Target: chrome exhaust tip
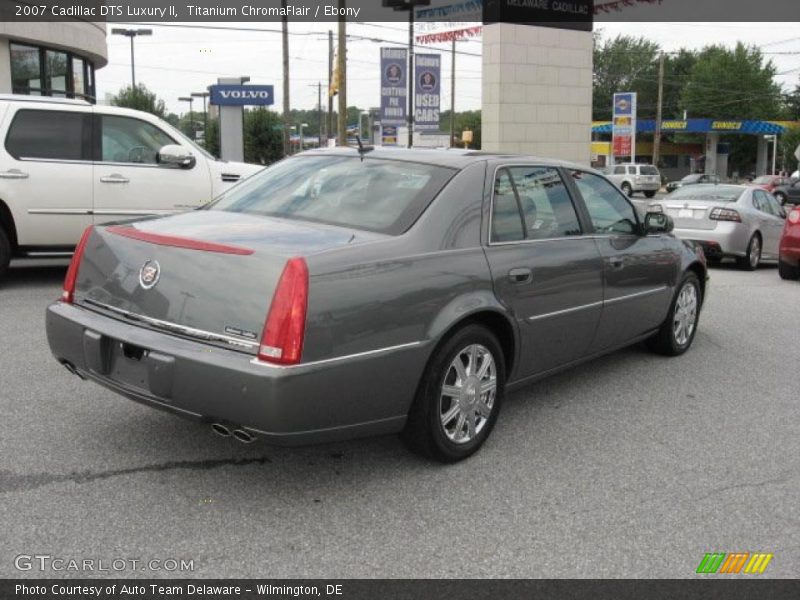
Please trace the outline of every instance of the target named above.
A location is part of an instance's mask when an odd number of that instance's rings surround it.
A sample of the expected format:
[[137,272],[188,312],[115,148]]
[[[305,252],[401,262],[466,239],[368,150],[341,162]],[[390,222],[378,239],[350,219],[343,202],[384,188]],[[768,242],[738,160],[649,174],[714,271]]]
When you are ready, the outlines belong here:
[[254,442],[257,438],[243,429],[237,429],[232,432],[233,437],[244,444],[248,444]]
[[218,435],[222,437],[230,437],[231,433],[230,429],[224,425],[219,423],[213,423],[211,426],[212,430]]

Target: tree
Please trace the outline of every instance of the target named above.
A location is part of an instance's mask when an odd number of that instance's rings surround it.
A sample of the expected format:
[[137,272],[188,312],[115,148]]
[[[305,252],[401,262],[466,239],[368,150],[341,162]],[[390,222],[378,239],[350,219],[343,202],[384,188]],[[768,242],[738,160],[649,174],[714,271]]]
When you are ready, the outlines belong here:
[[785,116],[787,120],[800,120],[800,83],[797,84],[793,92],[787,95],[785,99]]
[[246,162],[266,165],[281,159],[283,155],[283,144],[282,119],[278,114],[262,106],[252,110],[244,111],[244,158]]
[[[682,104],[692,118],[713,118],[719,120],[740,120],[747,119],[764,120],[780,118],[783,108],[781,90],[774,80],[776,69],[771,61],[765,61],[761,52],[756,46],[746,46],[740,42],[732,50],[721,46],[708,46],[698,53],[682,95]],[[724,136],[725,141],[730,144],[729,169],[745,173],[753,171],[757,149],[755,136]]]
[[613,94],[619,92],[637,92],[638,118],[653,118],[656,112],[658,71],[657,61],[660,49],[656,43],[640,38],[629,36],[618,36],[614,39],[603,42],[598,32],[594,39],[593,120],[611,120]]
[[138,84],[135,88],[128,86],[122,88],[112,100],[112,105],[139,110],[151,113],[161,118],[166,118],[166,106],[164,101],[160,99],[143,84]]
[[765,62],[761,51],[755,46],[748,47],[739,42],[733,50],[720,46],[708,46],[698,53],[682,95],[682,104],[692,117],[723,119],[774,119],[781,115],[781,89],[775,82],[776,69],[771,61]]

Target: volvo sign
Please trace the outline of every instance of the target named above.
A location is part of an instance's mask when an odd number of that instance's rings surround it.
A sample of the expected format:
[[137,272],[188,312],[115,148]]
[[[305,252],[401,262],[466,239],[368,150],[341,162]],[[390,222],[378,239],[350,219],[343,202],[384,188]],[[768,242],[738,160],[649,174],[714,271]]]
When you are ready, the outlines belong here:
[[210,103],[218,106],[272,105],[274,102],[274,90],[272,85],[238,85],[219,84],[210,86]]

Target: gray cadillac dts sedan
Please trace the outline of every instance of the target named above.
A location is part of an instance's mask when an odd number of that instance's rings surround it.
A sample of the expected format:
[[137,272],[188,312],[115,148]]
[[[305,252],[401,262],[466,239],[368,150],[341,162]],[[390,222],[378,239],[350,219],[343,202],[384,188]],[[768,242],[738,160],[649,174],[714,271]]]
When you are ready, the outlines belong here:
[[505,391],[574,364],[643,340],[659,353],[678,356],[692,344],[706,288],[707,274],[703,251],[673,237],[668,214],[648,214],[643,223],[629,200],[600,174],[582,166],[538,158],[463,151],[341,148],[306,152],[273,165],[201,209],[183,214],[94,227],[84,233],[66,277],[62,298],[47,310],[47,335],[54,356],[72,372],[131,399],[211,424],[215,431],[248,442],[258,437],[276,444],[304,444],[399,431],[412,450],[450,463],[471,455],[486,440],[496,422]]

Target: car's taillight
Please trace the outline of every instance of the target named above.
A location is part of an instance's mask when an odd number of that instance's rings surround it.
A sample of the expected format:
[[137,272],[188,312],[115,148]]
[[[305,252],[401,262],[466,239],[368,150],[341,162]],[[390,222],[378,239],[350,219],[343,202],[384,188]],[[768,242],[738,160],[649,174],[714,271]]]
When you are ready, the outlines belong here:
[[281,364],[297,364],[301,357],[305,330],[309,280],[307,264],[303,258],[292,258],[286,263],[273,297],[265,324],[258,353],[258,360]]
[[78,273],[85,247],[92,232],[94,226],[90,226],[85,229],[75,250],[70,264],[65,277],[61,299],[62,302],[73,304],[74,299],[74,294],[77,281]]
[[709,217],[711,220],[724,221],[741,222],[741,218],[738,212],[732,209],[719,208],[715,208],[710,212]]
[[800,223],[800,209],[794,209],[792,210],[791,210],[787,218],[790,223],[795,224]]

